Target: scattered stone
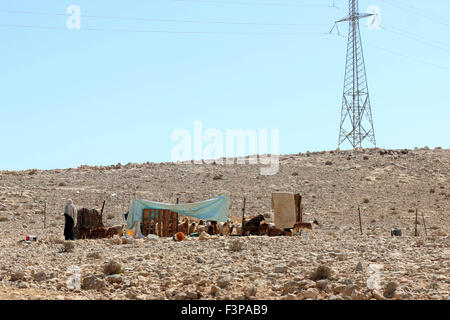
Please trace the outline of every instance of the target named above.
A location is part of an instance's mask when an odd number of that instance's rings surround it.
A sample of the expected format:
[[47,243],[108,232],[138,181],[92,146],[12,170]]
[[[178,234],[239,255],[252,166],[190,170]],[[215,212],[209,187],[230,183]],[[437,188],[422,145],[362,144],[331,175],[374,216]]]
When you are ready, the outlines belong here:
[[321,290],[325,290],[329,285],[329,280],[325,279],[321,279],[323,280],[318,280],[316,283],[316,287]]
[[34,273],[32,276],[34,280],[34,281],[41,282],[46,280],[47,278],[46,273],[42,271],[37,273]]
[[204,231],[202,232],[201,232],[199,236],[199,240],[210,240],[211,238],[211,236],[207,233]]
[[217,293],[220,291],[219,287],[215,286],[212,286],[210,290],[210,294],[214,296],[218,294]]
[[125,296],[128,299],[133,300],[137,300],[137,293],[131,290],[127,292]]
[[110,283],[122,283],[123,280],[121,275],[117,274],[112,274],[114,275],[110,275],[106,277],[106,281]]
[[385,299],[382,294],[381,294],[376,290],[375,289],[372,293],[373,298],[375,298],[377,300],[385,300]]
[[198,256],[197,259],[197,263],[206,263],[206,259],[202,258],[204,257]]
[[296,292],[298,290],[299,286],[299,284],[295,281],[289,281],[283,285],[282,290],[282,295],[292,294]]
[[310,288],[302,292],[302,295],[304,299],[315,299],[319,295],[319,291],[315,288]]
[[330,300],[344,300],[344,298],[339,295],[332,295],[327,299]]
[[186,299],[195,300],[199,298],[199,297],[197,292],[188,291],[186,294]]
[[342,293],[343,296],[346,297],[351,297],[355,291],[356,290],[356,286],[352,284],[348,285],[347,285],[345,289]]
[[335,293],[340,294],[341,294],[346,290],[347,286],[345,285],[339,284],[341,285],[336,285],[333,290],[334,290]]
[[90,252],[92,253],[88,253],[86,257],[89,259],[101,259],[101,256],[99,252]]
[[218,279],[216,283],[218,287],[223,288],[227,287],[230,283],[231,281],[230,277],[226,276],[221,277],[219,280]]
[[19,271],[18,272],[14,272],[10,274],[10,281],[16,281],[23,280],[25,276],[23,272]]
[[364,266],[362,262],[360,262],[362,261],[358,262],[355,268],[355,271],[360,272],[362,272],[364,270]]
[[105,282],[102,280],[93,275],[89,275],[85,277],[84,277],[82,281],[81,288],[85,290],[100,290],[104,288],[105,286]]
[[285,265],[280,264],[275,266],[274,271],[276,273],[286,273],[288,271],[288,267]]

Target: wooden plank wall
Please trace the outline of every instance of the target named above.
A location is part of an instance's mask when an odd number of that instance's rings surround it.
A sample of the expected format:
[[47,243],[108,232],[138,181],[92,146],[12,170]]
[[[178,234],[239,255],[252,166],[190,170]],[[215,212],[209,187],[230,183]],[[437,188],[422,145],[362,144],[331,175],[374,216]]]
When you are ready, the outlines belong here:
[[143,233],[146,237],[149,234],[153,234],[157,235],[161,237],[171,237],[178,232],[178,213],[169,210],[163,209],[143,209]]

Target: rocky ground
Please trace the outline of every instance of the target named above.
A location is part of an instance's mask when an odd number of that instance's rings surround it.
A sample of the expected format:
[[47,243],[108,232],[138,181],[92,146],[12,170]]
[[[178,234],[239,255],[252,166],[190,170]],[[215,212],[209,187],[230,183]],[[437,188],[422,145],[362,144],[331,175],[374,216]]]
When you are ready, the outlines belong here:
[[[281,156],[279,173],[272,176],[260,176],[260,165],[192,165],[168,163],[147,163],[41,171],[0,172],[0,299],[450,299],[450,227],[449,220],[450,198],[450,150],[421,148],[423,149],[385,151],[378,149],[321,152]],[[300,192],[303,196],[305,221],[319,220],[321,226],[293,237],[212,237],[208,241],[190,237],[181,243],[165,238],[80,240],[68,245],[64,242],[62,213],[66,198],[72,198],[77,207],[99,208],[106,199],[104,222],[107,226],[120,225],[133,197],[165,202],[201,201],[219,195],[228,195],[231,201],[230,215],[240,216],[244,195],[247,215],[263,214],[271,220],[271,192]],[[404,236],[391,238],[390,230],[395,227],[401,229]],[[70,280],[77,278],[78,271],[81,288],[72,289]],[[359,228],[357,206],[361,206],[363,235]],[[38,242],[23,242],[26,235],[37,235]],[[416,208],[419,216],[417,228],[419,235],[415,236]],[[381,272],[372,273],[377,265]]]

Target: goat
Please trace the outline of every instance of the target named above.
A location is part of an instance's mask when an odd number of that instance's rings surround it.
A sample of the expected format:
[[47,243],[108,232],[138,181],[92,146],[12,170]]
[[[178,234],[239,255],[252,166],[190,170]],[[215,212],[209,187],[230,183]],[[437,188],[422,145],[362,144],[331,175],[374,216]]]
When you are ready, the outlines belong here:
[[234,226],[231,221],[226,221],[222,226],[221,234],[225,236],[230,235],[232,234]]
[[207,233],[211,235],[216,235],[220,233],[218,226],[216,221],[211,221],[207,227]]
[[105,238],[107,234],[107,229],[103,227],[98,227],[100,228],[97,228],[90,230],[89,237],[89,239],[98,239]]
[[80,239],[85,239],[89,238],[90,230],[90,229],[85,227],[81,227],[79,228],[79,232],[80,236],[79,234]]
[[265,219],[263,215],[259,215],[255,217],[254,217],[247,222],[244,221],[243,229],[243,233],[245,234],[249,233],[250,234],[258,234],[258,229],[262,221],[265,221]]
[[115,235],[122,236],[124,232],[125,224],[122,224],[124,225],[112,227],[107,230],[106,233],[106,237],[112,238]]
[[189,220],[188,218],[184,218],[184,221],[182,223],[178,224],[178,230],[179,232],[183,232],[184,234],[188,234],[189,232]]
[[295,224],[292,230],[293,230],[294,233],[298,232],[302,229],[307,229],[312,230],[312,223],[307,223],[299,222]]

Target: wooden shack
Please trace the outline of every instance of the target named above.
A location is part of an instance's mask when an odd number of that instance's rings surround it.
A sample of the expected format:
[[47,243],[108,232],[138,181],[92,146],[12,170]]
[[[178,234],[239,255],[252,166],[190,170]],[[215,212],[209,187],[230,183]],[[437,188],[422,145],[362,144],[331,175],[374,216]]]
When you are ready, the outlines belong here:
[[102,220],[102,216],[103,216],[102,212],[95,209],[82,208],[78,210],[77,219],[77,224],[74,228],[74,235],[75,239],[81,239],[87,237],[84,235],[89,235],[92,230],[104,227]]
[[302,222],[302,198],[300,194],[286,193],[272,193],[272,208],[274,212],[274,223],[277,228],[283,229],[287,228],[291,228],[298,222]]

